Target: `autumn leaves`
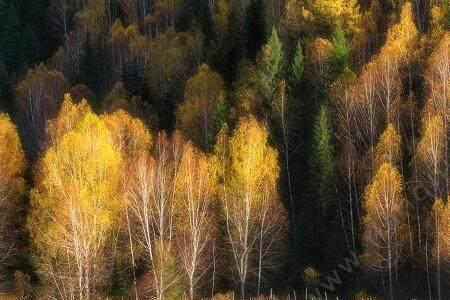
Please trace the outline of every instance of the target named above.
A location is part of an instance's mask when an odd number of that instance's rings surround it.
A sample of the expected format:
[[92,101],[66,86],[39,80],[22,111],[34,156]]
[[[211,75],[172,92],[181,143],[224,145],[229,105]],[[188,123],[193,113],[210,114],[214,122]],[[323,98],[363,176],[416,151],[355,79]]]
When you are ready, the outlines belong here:
[[[259,292],[266,268],[273,264],[285,230],[285,212],[278,197],[277,184],[279,173],[277,152],[269,146],[267,129],[252,117],[242,119],[233,133],[224,126],[219,134],[212,154],[206,154],[196,148],[176,131],[170,137],[163,133],[153,135],[142,122],[121,110],[109,114],[95,115],[85,100],[75,104],[67,93],[57,117],[47,123],[44,149],[35,171],[27,226],[35,253],[34,258],[43,288],[41,292],[43,297],[90,299],[108,292],[111,275],[133,281],[133,292],[137,295],[150,295],[159,299],[178,297],[184,294],[192,297],[214,293],[215,276],[229,268],[234,272],[244,298],[248,281],[255,283]],[[0,153],[2,207],[12,207],[16,198],[23,192],[24,155],[15,128],[6,116],[0,115],[2,142]],[[138,286],[137,281],[145,273],[150,283]],[[230,255],[233,263],[227,266],[220,262]],[[0,246],[9,245],[6,240],[1,240]]]

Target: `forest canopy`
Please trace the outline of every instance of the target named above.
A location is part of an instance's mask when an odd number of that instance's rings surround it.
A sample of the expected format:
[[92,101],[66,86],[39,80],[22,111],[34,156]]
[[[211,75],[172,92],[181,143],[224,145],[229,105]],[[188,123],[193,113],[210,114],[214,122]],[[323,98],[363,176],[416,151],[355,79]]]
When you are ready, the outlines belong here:
[[436,299],[450,299],[450,175],[449,171],[450,101],[450,0],[14,0],[0,0],[0,296],[9,299],[236,299]]

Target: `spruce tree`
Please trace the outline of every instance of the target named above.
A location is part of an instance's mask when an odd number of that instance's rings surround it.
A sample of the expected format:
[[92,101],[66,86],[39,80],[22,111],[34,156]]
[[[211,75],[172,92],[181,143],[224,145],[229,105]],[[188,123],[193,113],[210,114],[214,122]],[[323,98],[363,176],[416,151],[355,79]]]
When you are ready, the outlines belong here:
[[304,57],[302,47],[300,41],[298,41],[297,45],[292,62],[290,66],[290,87],[295,89],[299,84],[302,78],[304,70]]
[[323,214],[325,213],[331,202],[331,198],[333,191],[334,153],[332,142],[332,135],[328,109],[326,106],[322,106],[319,110],[314,126],[313,133],[312,149],[310,163],[310,168],[312,177],[311,180],[315,197],[320,205]]
[[213,116],[212,121],[209,137],[210,141],[209,140],[209,145],[214,145],[214,143],[216,139],[217,134],[219,133],[223,126],[229,122],[229,116],[230,112],[225,99],[223,97],[217,104],[216,108],[213,112]]
[[332,41],[332,48],[331,55],[329,61],[331,82],[333,82],[342,72],[346,67],[349,68],[350,66],[350,51],[348,43],[345,32],[340,22],[337,22],[335,30],[333,34]]
[[273,28],[269,39],[267,43],[263,48],[262,56],[259,64],[258,71],[259,80],[262,92],[267,101],[271,102],[273,96],[281,79],[283,78],[283,73],[284,69],[285,59],[282,47],[282,44],[278,36],[277,30]]

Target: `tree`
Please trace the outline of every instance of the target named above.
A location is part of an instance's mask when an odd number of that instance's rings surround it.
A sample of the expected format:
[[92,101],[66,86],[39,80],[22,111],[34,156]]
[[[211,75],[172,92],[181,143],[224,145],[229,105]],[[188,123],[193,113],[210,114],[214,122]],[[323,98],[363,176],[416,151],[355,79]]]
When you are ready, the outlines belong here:
[[105,114],[100,117],[109,130],[118,150],[123,154],[123,159],[136,160],[141,154],[146,153],[150,150],[152,143],[152,137],[149,131],[141,120],[134,118],[124,111],[120,109],[110,114]]
[[380,106],[378,102],[377,91],[377,77],[374,63],[370,63],[365,66],[363,70],[356,88],[356,93],[360,92],[363,97],[355,97],[356,101],[355,107],[356,113],[355,112],[356,126],[356,144],[364,150],[370,150],[371,153],[374,153],[375,145],[379,132],[380,122]]
[[448,200],[444,203],[443,199],[436,199],[436,200],[432,208],[433,215],[435,223],[435,233],[434,231],[435,239],[434,246],[433,250],[434,258],[438,266],[441,265],[445,267],[445,271],[448,272],[450,271],[447,267],[450,261],[450,234],[449,230],[450,226],[450,215],[449,196]]
[[343,72],[345,68],[350,68],[350,51],[346,37],[345,32],[340,22],[338,22],[332,37],[332,47],[331,54],[329,59],[331,80],[332,81]]
[[285,81],[281,81],[279,85],[279,92],[273,103],[273,110],[272,117],[273,119],[272,138],[276,145],[277,145],[285,164],[284,169],[287,178],[289,197],[289,201],[291,212],[292,224],[294,235],[294,241],[296,236],[296,214],[294,202],[293,187],[293,182],[290,163],[292,143],[292,138],[295,134],[294,120],[295,122],[298,112],[298,108],[288,98],[286,91],[286,85]]
[[154,297],[161,300],[177,292],[180,274],[174,263],[175,241],[175,223],[176,217],[179,213],[176,201],[177,190],[174,183],[178,181],[180,161],[183,151],[184,142],[176,132],[170,140],[165,133],[160,133],[156,139],[152,154],[145,152],[140,155],[132,169],[131,178],[126,196],[130,212],[134,223],[131,230],[135,242],[142,250],[140,254],[149,267],[152,280],[151,286],[146,287]]
[[213,210],[213,197],[215,193],[214,189],[213,178],[210,173],[207,157],[203,154],[193,147],[191,143],[187,143],[184,147],[180,163],[180,170],[175,183],[176,195],[180,214],[177,219],[178,251],[184,275],[187,279],[190,299],[193,299],[197,288],[202,285],[202,281],[207,273],[214,259],[213,255],[210,251],[217,232],[216,217]]
[[[116,148],[110,133],[100,118],[87,109],[79,113],[77,120],[72,120],[70,128],[50,145],[39,164],[37,182],[31,193],[31,210],[27,224],[33,245],[38,253],[38,265],[43,271],[40,275],[45,288],[45,293],[48,297],[90,299],[95,298],[102,286],[106,286],[110,272],[109,263],[112,253],[109,252],[115,231],[119,225],[114,221],[122,214],[124,206],[120,194],[120,174],[121,154]],[[67,113],[71,114],[74,109],[63,110],[59,117],[69,120]],[[67,121],[60,124],[67,125]]]
[[39,152],[42,143],[45,137],[45,125],[48,120],[55,117],[59,109],[64,94],[68,87],[68,83],[64,75],[59,72],[48,70],[44,64],[40,64],[34,69],[29,70],[24,80],[16,87],[16,99],[19,116],[20,130],[24,139],[24,149],[29,156],[34,159],[36,154]]
[[422,180],[429,188],[424,190],[427,192],[427,197],[432,200],[442,197],[446,193],[445,188],[448,177],[445,170],[445,160],[446,154],[445,152],[446,134],[442,118],[438,115],[433,115],[426,119],[424,125],[422,135],[417,145],[416,160],[419,170],[419,176],[421,176]]
[[195,70],[201,62],[203,37],[200,33],[196,32],[192,34],[176,32],[170,29],[159,35],[153,41],[150,48],[151,58],[149,62],[149,71],[146,75],[147,82],[150,92],[150,94],[154,96],[152,104],[157,110],[161,123],[161,128],[169,128],[172,126],[175,109],[175,104],[182,99],[182,92],[186,82],[189,77]]
[[[356,187],[358,159],[359,159],[355,144],[356,136],[355,119],[357,100],[355,96],[355,92],[357,80],[355,74],[346,67],[342,73],[331,86],[331,90],[330,94],[332,101],[333,112],[335,123],[335,136],[341,147],[340,152],[337,157],[337,175],[341,175],[337,183],[339,210],[342,217],[342,224],[348,249],[350,253],[356,253],[356,249],[357,219],[359,191]],[[347,231],[350,231],[351,237],[351,244],[347,236]],[[349,217],[344,222],[344,216]]]
[[401,137],[395,128],[392,124],[388,124],[387,128],[385,130],[381,136],[375,150],[375,169],[377,169],[384,163],[388,163],[396,167],[399,163],[401,158]]
[[187,81],[184,96],[185,100],[179,107],[177,113],[178,123],[178,127],[185,136],[194,142],[194,144],[206,150],[210,150],[210,143],[212,132],[212,123],[215,109],[225,97],[225,92],[223,80],[219,74],[211,69],[207,64],[202,64],[197,73]]
[[292,40],[296,40],[302,37],[313,38],[318,36],[322,36],[326,38],[330,37],[338,22],[341,22],[351,38],[361,30],[361,14],[358,1],[352,0],[339,0],[335,1],[327,0],[309,0],[305,1],[291,0],[286,2],[285,13],[282,20],[283,35],[286,41]]
[[364,199],[364,206],[365,210],[363,239],[365,263],[371,269],[382,272],[388,272],[389,288],[389,299],[394,300],[393,282],[395,278],[394,271],[396,273],[404,256],[403,250],[407,239],[405,237],[407,228],[403,192],[403,181],[400,174],[395,167],[388,163],[383,163],[380,167],[373,179],[366,189]]
[[[433,108],[440,116],[446,134],[442,137],[445,138],[444,145],[444,154],[445,174],[449,174],[449,156],[448,158],[449,141],[448,137],[450,114],[449,110],[450,104],[450,98],[448,94],[450,81],[450,35],[445,34],[441,41],[432,54],[429,60],[429,64],[427,72],[427,82],[431,93],[430,98],[433,104]],[[445,186],[446,194],[449,194],[449,181],[446,179]]]
[[230,119],[230,110],[224,98],[222,98],[218,104],[213,112],[213,114],[211,128],[210,141],[210,145],[213,145],[215,140],[216,140],[217,135],[220,131],[223,126],[229,123]]
[[65,36],[69,30],[69,25],[72,14],[73,7],[72,6],[73,2],[69,0],[51,0],[50,3],[50,17],[51,21],[54,25],[60,36],[65,38]]
[[298,86],[302,78],[304,70],[305,65],[303,52],[302,47],[300,41],[298,41],[294,55],[289,71],[290,77],[289,84],[290,82],[290,87],[294,89]]
[[[152,142],[152,137],[149,131],[141,120],[132,117],[124,111],[119,109],[110,114],[104,114],[101,118],[110,132],[117,148],[122,154],[123,161],[121,171],[122,192],[124,193],[124,201],[129,200],[130,193],[133,193],[134,185],[133,186],[135,172],[141,162],[141,157],[148,155]],[[121,253],[115,257],[123,257],[129,251],[124,244],[129,243],[129,249],[133,280],[133,286],[136,298],[138,298],[137,275],[137,256],[139,248],[135,246],[136,244],[132,233],[135,223],[130,218],[130,204],[127,203],[125,209],[125,215],[121,221],[127,225],[126,233],[123,231],[119,233],[121,237],[123,236],[123,244],[116,245],[115,252]],[[129,266],[128,261],[124,262],[119,259],[117,264],[119,264],[117,272],[123,272],[116,275],[116,279],[122,277],[128,278],[127,270]],[[126,242],[128,236],[128,241]]]
[[279,82],[283,77],[284,68],[285,60],[281,42],[279,41],[277,30],[273,28],[269,39],[267,43],[263,48],[261,53],[261,57],[259,60],[258,71],[258,75],[262,93],[268,102],[270,103],[275,92]]
[[308,44],[305,52],[305,56],[308,57],[307,64],[305,68],[305,74],[315,89],[315,91],[321,92],[325,92],[328,85],[329,71],[328,58],[331,56],[332,46],[329,40],[319,37],[313,40]]
[[284,211],[278,199],[276,185],[279,174],[279,168],[277,162],[277,151],[268,145],[268,130],[251,116],[241,120],[230,138],[226,134],[226,126],[218,136],[212,164],[215,171],[223,214],[225,221],[228,240],[234,260],[234,267],[240,287],[241,297],[245,299],[246,284],[254,269],[257,273],[257,290],[259,294],[264,270],[273,260],[277,242],[281,239],[284,224],[285,224]]
[[[322,106],[317,114],[313,129],[309,160],[307,162],[309,172],[308,185],[308,194],[307,203],[304,207],[302,215],[299,219],[303,222],[298,228],[304,228],[301,232],[300,244],[304,243],[308,244],[308,248],[311,252],[311,257],[316,265],[321,263],[321,257],[327,256],[326,252],[330,250],[330,245],[333,244],[333,255],[338,254],[338,243],[335,241],[331,241],[326,238],[320,239],[316,239],[317,236],[325,236],[327,228],[339,228],[334,223],[338,220],[335,216],[334,196],[335,194],[335,167],[334,148],[332,142],[332,135],[329,111],[326,106]],[[338,237],[338,234],[328,236],[331,237]]]
[[24,194],[25,190],[25,186],[24,173],[26,166],[25,156],[21,144],[16,128],[10,119],[6,114],[0,113],[0,147],[0,173],[2,174],[0,178],[0,209],[2,217],[0,221],[0,280],[5,281],[5,275],[6,267],[11,263],[11,259],[16,252],[17,246],[16,242],[17,236],[17,229],[18,223],[15,221],[17,217],[17,213],[21,208],[21,198]]
[[333,191],[334,169],[334,152],[332,142],[332,136],[329,117],[328,107],[322,106],[319,111],[314,125],[312,150],[309,165],[311,172],[311,181],[313,189],[322,212],[323,215],[330,204]]

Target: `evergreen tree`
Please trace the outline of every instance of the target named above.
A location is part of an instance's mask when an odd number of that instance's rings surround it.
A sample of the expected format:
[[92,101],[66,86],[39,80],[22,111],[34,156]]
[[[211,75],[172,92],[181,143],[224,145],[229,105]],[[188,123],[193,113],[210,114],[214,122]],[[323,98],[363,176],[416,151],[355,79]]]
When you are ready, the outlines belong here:
[[349,68],[350,66],[350,51],[345,32],[340,22],[337,22],[335,30],[333,34],[332,41],[332,49],[331,54],[329,59],[330,75],[330,82],[333,82],[342,72],[346,67]]
[[273,27],[271,35],[267,43],[264,47],[262,52],[262,56],[260,61],[258,73],[259,80],[261,87],[262,92],[265,98],[270,102],[276,90],[280,80],[283,78],[283,72],[285,60],[281,42],[278,36],[277,30]]
[[229,109],[227,105],[226,101],[223,97],[217,104],[217,105],[213,113],[213,115],[211,127],[211,132],[209,135],[210,141],[209,145],[213,145],[217,135],[220,131],[223,126],[229,122]]
[[301,228],[299,235],[299,244],[308,246],[302,248],[300,257],[307,257],[302,263],[306,265],[312,264],[320,269],[325,267],[330,259],[324,254],[328,252],[328,245],[331,238],[330,228],[340,228],[334,223],[333,216],[336,212],[332,210],[333,181],[334,161],[333,148],[331,140],[332,135],[328,109],[325,105],[319,109],[313,128],[311,145],[308,163],[309,172],[308,185],[304,188],[308,191],[302,204],[301,213],[299,220],[299,228]]
[[331,132],[328,108],[325,106],[321,106],[314,125],[311,157],[310,162],[310,167],[312,178],[311,177],[312,186],[314,190],[314,194],[321,208],[323,214],[325,214],[331,203],[331,196],[333,192],[334,153],[332,142],[332,132]]
[[302,78],[304,70],[304,65],[305,65],[303,52],[302,47],[300,41],[298,41],[295,53],[290,68],[290,84],[291,88],[294,88],[298,86]]
[[264,2],[261,0],[251,0],[247,8],[245,21],[246,23],[246,41],[247,55],[249,59],[254,60],[258,52],[264,43],[266,34],[265,29],[266,28],[264,14]]
[[142,67],[134,60],[125,65],[122,70],[121,79],[125,86],[128,91],[133,95],[141,95],[144,85],[145,87],[145,82]]

